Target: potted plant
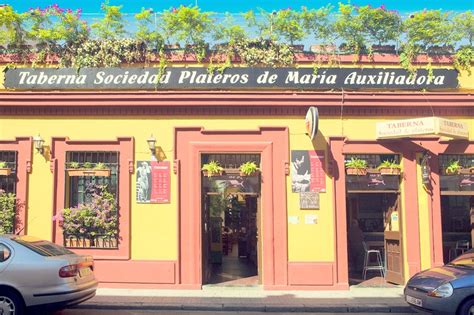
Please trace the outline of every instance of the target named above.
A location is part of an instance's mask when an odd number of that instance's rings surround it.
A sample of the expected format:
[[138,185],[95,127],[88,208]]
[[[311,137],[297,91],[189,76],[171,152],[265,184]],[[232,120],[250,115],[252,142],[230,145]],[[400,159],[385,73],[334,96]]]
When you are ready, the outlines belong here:
[[241,164],[239,168],[240,176],[252,176],[259,171],[259,169],[256,163],[252,161],[248,161],[242,164]]
[[366,161],[356,157],[352,157],[351,160],[345,163],[346,170],[346,174],[349,175],[366,175],[368,166]]
[[81,165],[80,163],[76,162],[69,162],[66,170],[69,176],[99,176],[110,177],[110,168],[107,167],[105,163],[99,162],[94,165],[94,164],[90,162],[86,162]]
[[[57,216],[53,217],[53,220],[58,221],[60,227],[63,229],[64,241],[65,246],[74,247],[95,247],[104,246],[104,240],[110,243],[113,238],[112,244],[116,247],[118,232],[118,216],[117,203],[112,193],[108,192],[106,186],[90,185],[87,189],[90,195],[90,201],[80,204],[75,207],[67,208],[63,209]],[[111,247],[110,245],[105,247]]]
[[364,32],[365,28],[356,7],[350,4],[339,3],[339,13],[334,23],[334,27],[336,32],[340,38],[346,41],[340,45],[340,49],[345,52],[352,53],[356,55],[360,54],[361,50],[365,48],[365,41]]
[[393,160],[389,161],[390,160],[384,160],[377,168],[377,170],[379,170],[382,176],[383,175],[400,175],[401,171],[401,167],[399,163],[398,163]]
[[307,35],[304,26],[302,19],[302,14],[289,8],[287,9],[281,10],[274,12],[270,15],[266,14],[269,18],[272,26],[272,30],[276,35],[278,39],[282,42],[288,42],[295,51],[303,51],[305,46],[301,44],[295,45],[295,41],[300,41]]
[[224,167],[220,166],[219,162],[215,161],[210,161],[210,162],[203,165],[201,170],[202,170],[204,175],[208,177],[210,177],[218,175],[222,175],[224,171]]
[[451,160],[445,169],[445,174],[448,175],[455,175],[459,174],[462,167],[459,160],[453,160],[455,159]]
[[171,39],[169,38],[175,39],[178,43],[182,43],[182,46],[186,48],[186,51],[194,53],[199,63],[206,55],[208,45],[205,41],[205,37],[211,30],[213,26],[212,19],[211,20],[212,13],[208,12],[203,12],[196,6],[186,6],[182,5],[177,8],[173,8],[169,10],[164,11],[161,16],[161,27],[163,30],[164,38]]
[[0,176],[9,176],[11,173],[11,168],[8,167],[7,162],[4,161],[0,161]]
[[395,45],[387,45],[388,42],[395,42],[399,37],[401,33],[401,25],[402,21],[400,15],[395,11],[386,9],[384,5],[377,7],[372,7],[369,5],[357,7],[358,16],[361,21],[364,36],[372,45],[372,52],[388,52],[395,53]]
[[16,204],[16,198],[15,194],[11,193],[6,193],[5,191],[0,189],[0,234],[6,234],[14,232],[14,221],[16,213],[15,214]]

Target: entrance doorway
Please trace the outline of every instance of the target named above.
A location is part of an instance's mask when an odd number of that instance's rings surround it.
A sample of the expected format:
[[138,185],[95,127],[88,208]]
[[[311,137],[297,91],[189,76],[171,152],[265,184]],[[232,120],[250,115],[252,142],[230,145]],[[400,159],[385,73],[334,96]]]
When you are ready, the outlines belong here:
[[346,155],[346,165],[357,160],[365,161],[367,166],[366,173],[355,175],[346,174],[347,236],[349,268],[349,284],[364,286],[385,286],[389,283],[404,284],[403,269],[402,232],[400,198],[400,176],[393,172],[383,172],[377,168],[383,162],[387,164],[399,165],[400,156],[393,154],[377,155],[373,153],[364,155]]
[[393,272],[397,273],[401,278],[402,273],[401,264],[401,250],[399,218],[399,197],[398,193],[388,192],[359,192],[355,193],[348,193],[348,209],[347,213],[349,272],[349,284],[362,286],[385,285],[390,281],[396,283],[402,282],[403,278],[399,280],[393,277]]
[[217,176],[202,176],[202,183],[202,273],[203,284],[230,286],[242,286],[257,285],[261,283],[261,248],[259,240],[260,228],[260,177],[258,173],[251,176],[243,176],[238,171],[238,166],[248,161],[252,161],[260,166],[260,156],[255,154],[203,154],[201,159],[203,165],[212,161],[216,162],[224,168],[224,173]]
[[473,239],[474,209],[474,196],[470,195],[441,195],[441,202],[442,228],[443,250],[444,263],[447,263],[471,248],[473,243]]

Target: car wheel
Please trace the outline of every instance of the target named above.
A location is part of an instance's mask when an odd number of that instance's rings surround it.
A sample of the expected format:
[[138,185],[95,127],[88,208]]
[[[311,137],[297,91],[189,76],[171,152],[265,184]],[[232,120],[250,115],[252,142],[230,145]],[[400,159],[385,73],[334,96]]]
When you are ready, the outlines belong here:
[[462,304],[461,308],[459,310],[458,315],[474,315],[474,298],[471,298]]
[[24,307],[22,298],[15,292],[13,291],[5,291],[0,293],[0,314],[9,315],[23,315],[24,313]]

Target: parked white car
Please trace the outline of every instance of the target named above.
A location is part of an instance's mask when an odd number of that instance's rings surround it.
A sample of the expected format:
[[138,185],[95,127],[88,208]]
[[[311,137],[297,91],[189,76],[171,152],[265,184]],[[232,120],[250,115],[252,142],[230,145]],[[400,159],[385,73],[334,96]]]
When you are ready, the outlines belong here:
[[0,314],[19,315],[24,314],[27,308],[46,307],[57,309],[76,304],[91,298],[95,295],[98,283],[93,272],[94,266],[92,257],[79,255],[59,245],[40,239],[28,236],[0,235]]

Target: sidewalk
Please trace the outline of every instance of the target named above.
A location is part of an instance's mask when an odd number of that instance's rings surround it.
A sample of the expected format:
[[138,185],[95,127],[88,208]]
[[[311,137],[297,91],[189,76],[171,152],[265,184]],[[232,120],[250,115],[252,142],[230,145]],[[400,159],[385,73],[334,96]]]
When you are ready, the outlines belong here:
[[374,313],[378,312],[389,313],[411,313],[412,311],[403,299],[403,288],[399,287],[391,288],[352,288],[348,291],[265,291],[258,287],[215,287],[210,286],[199,290],[160,290],[114,289],[99,288],[96,297],[77,306],[82,309],[119,309],[142,310],[179,310],[222,311],[285,312],[316,312],[347,313]]

